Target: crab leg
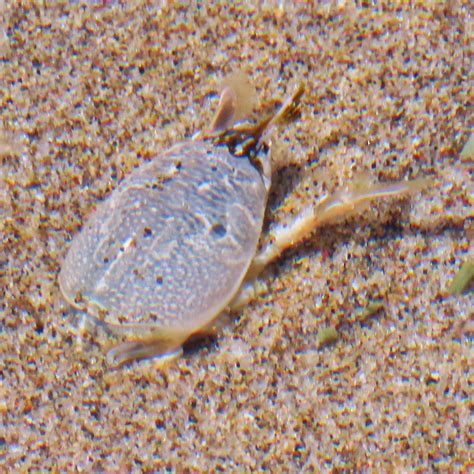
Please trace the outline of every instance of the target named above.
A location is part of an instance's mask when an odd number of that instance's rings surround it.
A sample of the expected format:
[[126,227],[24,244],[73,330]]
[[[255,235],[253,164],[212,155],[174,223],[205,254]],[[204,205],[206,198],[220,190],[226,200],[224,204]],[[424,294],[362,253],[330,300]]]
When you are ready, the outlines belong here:
[[368,184],[367,179],[359,180],[344,188],[322,198],[317,205],[305,208],[302,212],[290,225],[277,227],[272,233],[272,241],[265,246],[255,257],[249,270],[247,281],[255,279],[266,266],[277,258],[288,248],[293,246],[306,237],[315,229],[324,225],[335,223],[366,208],[372,201],[386,197],[399,197],[404,195],[416,193],[426,186],[428,180],[422,179],[389,183]]
[[375,200],[387,197],[401,197],[405,195],[414,194],[426,187],[430,180],[423,178],[411,181],[404,181],[389,183],[370,184],[366,176],[360,176],[351,185],[337,191],[333,194],[323,197],[316,206],[308,206],[302,212],[290,225],[277,227],[272,233],[272,239],[255,257],[248,271],[245,279],[239,291],[230,304],[228,309],[235,311],[246,305],[258,295],[266,292],[266,284],[257,279],[259,275],[267,265],[274,261],[287,249],[298,243],[310,234],[317,228],[327,224],[333,224],[368,207]]

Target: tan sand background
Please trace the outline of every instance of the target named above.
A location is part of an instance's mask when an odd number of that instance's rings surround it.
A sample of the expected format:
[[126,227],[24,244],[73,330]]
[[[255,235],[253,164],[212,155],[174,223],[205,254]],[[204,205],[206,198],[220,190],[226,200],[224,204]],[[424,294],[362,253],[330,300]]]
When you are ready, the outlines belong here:
[[[472,292],[455,298],[445,291],[463,261],[473,257],[473,164],[458,157],[472,126],[472,9],[469,1],[400,2],[397,6],[379,8],[356,6],[352,2],[276,3],[180,7],[159,2],[22,2],[3,2],[3,30],[0,35],[1,171],[1,384],[0,472],[55,471],[268,472],[361,471],[467,472],[471,464],[472,352]],[[377,179],[386,180],[432,176],[434,185],[413,200],[383,202],[343,225],[323,229],[263,274],[270,291],[245,308],[219,336],[193,346],[182,358],[160,370],[153,360],[111,370],[104,359],[105,349],[90,335],[81,348],[75,335],[76,319],[59,293],[56,280],[63,256],[87,215],[135,167],[208,124],[217,103],[215,92],[223,76],[238,69],[253,78],[261,105],[281,97],[299,80],[307,85],[301,120],[281,133],[275,141],[275,158],[290,165],[277,172],[268,214],[269,222],[283,222],[324,193],[349,182],[359,172],[370,171]],[[341,339],[328,347],[318,347],[317,330],[329,326],[337,326]],[[367,319],[363,313],[374,299],[384,307]]]

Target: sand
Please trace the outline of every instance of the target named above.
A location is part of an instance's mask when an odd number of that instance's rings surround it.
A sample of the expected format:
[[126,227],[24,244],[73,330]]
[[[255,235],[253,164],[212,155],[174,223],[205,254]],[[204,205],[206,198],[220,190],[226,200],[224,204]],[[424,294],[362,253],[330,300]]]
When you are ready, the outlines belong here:
[[[257,7],[196,4],[192,7],[161,6],[162,2],[54,2],[47,8],[40,2],[3,2],[3,30],[0,36],[0,106],[1,220],[0,277],[1,383],[0,471],[211,472],[468,472],[472,459],[472,291],[453,297],[446,290],[462,263],[473,258],[473,162],[458,157],[472,127],[472,9],[467,2],[402,2],[394,8],[358,8],[350,2],[323,2],[318,5],[264,2]],[[255,83],[260,105],[279,99],[300,80],[306,84],[301,120],[282,131],[274,141],[275,162],[284,166],[276,174],[268,211],[268,223],[286,222],[302,208],[365,172],[382,181],[429,176],[433,183],[413,199],[382,202],[342,224],[322,229],[300,247],[289,252],[262,276],[269,290],[244,308],[218,336],[194,345],[179,359],[162,368],[152,359],[118,369],[106,365],[105,348],[90,333],[79,345],[76,317],[64,301],[57,286],[58,271],[71,240],[93,209],[133,168],[207,125],[217,104],[216,91],[223,77],[238,69]],[[320,345],[317,331],[330,327],[337,329],[338,341]]]

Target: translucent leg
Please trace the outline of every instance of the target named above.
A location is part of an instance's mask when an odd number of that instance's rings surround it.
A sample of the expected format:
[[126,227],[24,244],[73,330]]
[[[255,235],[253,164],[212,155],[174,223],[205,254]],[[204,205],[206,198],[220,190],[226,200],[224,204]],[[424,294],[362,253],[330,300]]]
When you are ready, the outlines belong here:
[[83,341],[88,331],[88,318],[86,314],[84,313],[80,313],[79,316],[79,322],[77,328],[78,343],[77,344],[77,352],[81,352],[82,353],[84,349],[84,343]]
[[98,336],[100,329],[104,330],[107,334],[111,334],[107,330],[107,326],[99,320],[80,310],[74,308],[71,310],[75,313],[77,320],[77,326],[74,326],[74,332],[77,337],[77,352],[83,352],[85,345],[85,340],[89,334],[93,334],[94,336]]
[[146,358],[157,357],[157,361],[163,364],[182,355],[182,346],[191,335],[188,329],[177,329],[165,327],[160,328],[134,327],[109,326],[110,331],[117,336],[125,340],[117,344],[107,352],[107,360],[110,365],[117,366],[121,366],[127,363]]
[[[220,315],[219,317],[193,332],[186,330],[167,328],[155,329],[150,335],[150,330],[137,328],[133,332],[133,339],[122,342],[111,348],[107,353],[107,360],[110,365],[115,366],[120,366],[138,360],[156,357],[156,362],[158,366],[162,366],[171,361],[181,356],[183,352],[182,345],[189,341],[199,339],[217,334],[226,323],[225,315]],[[124,332],[115,326],[111,329],[117,334],[121,333],[127,337],[127,331]]]
[[183,351],[181,346],[167,351],[163,349],[163,345],[160,343],[133,341],[126,341],[115,346],[107,352],[107,360],[110,365],[119,366],[138,360],[159,356],[160,365],[163,365],[181,356]]
[[248,281],[254,280],[266,266],[280,256],[287,248],[291,247],[306,237],[316,228],[330,223],[334,223],[366,208],[372,201],[386,197],[398,197],[418,192],[427,185],[428,180],[424,179],[386,183],[371,184],[367,177],[360,177],[349,186],[337,191],[333,194],[323,197],[317,205],[305,208],[302,212],[290,225],[277,227],[272,233],[272,241],[259,252],[254,259],[248,273]]
[[230,311],[236,311],[243,307],[247,304],[253,300],[258,296],[263,294],[267,292],[268,288],[266,284],[262,282],[257,279],[252,280],[248,281],[242,286],[237,294],[232,301],[229,306]]

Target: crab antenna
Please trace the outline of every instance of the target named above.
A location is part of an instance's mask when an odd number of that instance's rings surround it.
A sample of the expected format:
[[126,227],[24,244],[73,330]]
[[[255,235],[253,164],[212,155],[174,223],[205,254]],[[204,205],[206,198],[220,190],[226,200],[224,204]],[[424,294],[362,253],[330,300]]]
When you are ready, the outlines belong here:
[[299,112],[301,98],[304,93],[304,83],[299,83],[292,95],[288,97],[280,107],[276,114],[271,117],[267,123],[262,122],[262,128],[259,139],[259,145],[266,136],[267,136],[276,125],[293,120]]

